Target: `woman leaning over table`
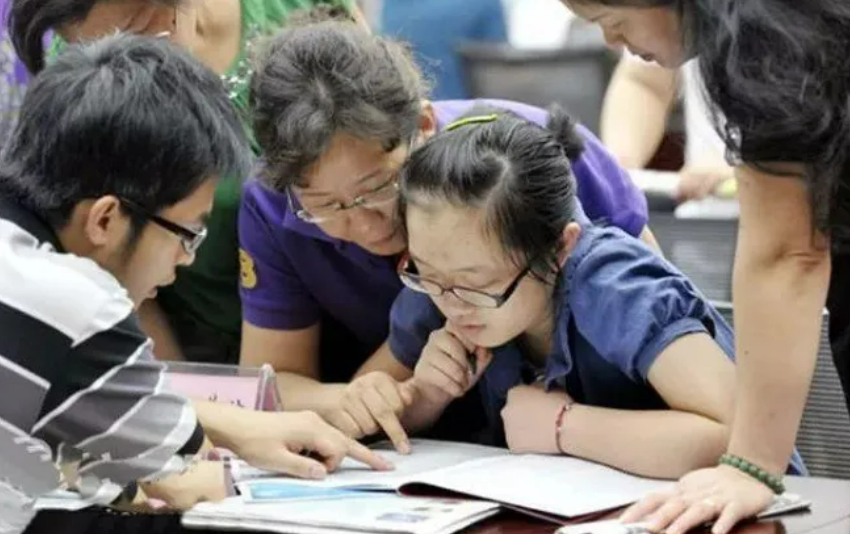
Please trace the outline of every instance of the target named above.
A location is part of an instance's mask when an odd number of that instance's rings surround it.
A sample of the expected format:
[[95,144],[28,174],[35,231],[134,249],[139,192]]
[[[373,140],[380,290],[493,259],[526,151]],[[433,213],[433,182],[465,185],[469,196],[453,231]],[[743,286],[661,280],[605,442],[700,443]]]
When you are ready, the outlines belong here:
[[736,416],[724,465],[686,475],[671,493],[648,497],[627,512],[624,520],[649,519],[653,528],[679,534],[705,521],[719,518],[713,529],[715,533],[727,532],[737,521],[760,512],[781,487],[780,474],[791,453],[813,371],[825,301],[831,313],[831,342],[846,391],[850,316],[847,311],[850,256],[846,252],[848,229],[847,197],[848,147],[850,128],[847,105],[850,82],[846,62],[850,48],[850,4],[837,0],[809,0],[802,2],[774,0],[564,0],[578,16],[601,25],[607,41],[671,69],[698,56],[707,94],[717,112],[715,117],[736,166],[741,207],[739,238],[733,285],[737,329],[738,381]]
[[[365,25],[354,0],[12,0],[9,31],[18,53],[31,72],[36,73],[45,66],[44,37],[52,29],[60,36],[53,43],[53,53],[65,43],[96,38],[115,31],[123,31],[170,38],[188,49],[199,59],[221,75],[230,89],[232,101],[247,119],[248,81],[250,73],[246,54],[256,39],[281,27],[291,12],[319,4],[327,4],[348,10],[357,21]],[[157,357],[163,360],[188,360],[221,363],[238,363],[241,325],[241,311],[237,283],[239,272],[237,234],[237,221],[242,185],[237,179],[224,179],[217,188],[213,212],[208,222],[209,236],[192,266],[179,270],[175,284],[162,290],[156,300],[148,301],[139,311],[145,330],[156,341]],[[260,150],[252,140],[254,152]]]

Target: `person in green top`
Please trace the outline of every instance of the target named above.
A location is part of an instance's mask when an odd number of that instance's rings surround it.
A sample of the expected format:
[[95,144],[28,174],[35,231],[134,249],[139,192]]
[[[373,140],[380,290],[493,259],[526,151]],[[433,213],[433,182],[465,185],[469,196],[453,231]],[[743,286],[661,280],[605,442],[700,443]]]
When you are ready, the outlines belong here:
[[[66,42],[97,38],[117,30],[169,38],[191,51],[196,57],[221,75],[229,89],[232,102],[243,113],[248,131],[248,83],[251,72],[248,58],[251,46],[257,39],[283,25],[291,12],[324,3],[349,10],[353,18],[365,24],[354,0],[13,0],[9,23],[9,31],[18,54],[31,72],[36,73],[43,69],[45,62],[44,38],[49,31],[56,32],[51,49],[54,54]],[[140,314],[144,329],[155,340],[157,357],[164,360],[185,360],[221,363],[239,363],[241,308],[238,290],[238,254],[237,221],[242,185],[238,179],[222,180],[216,191],[213,210],[208,223],[208,237],[191,267],[179,270],[175,283],[162,289],[141,308]],[[252,148],[256,154],[260,148],[252,141]]]

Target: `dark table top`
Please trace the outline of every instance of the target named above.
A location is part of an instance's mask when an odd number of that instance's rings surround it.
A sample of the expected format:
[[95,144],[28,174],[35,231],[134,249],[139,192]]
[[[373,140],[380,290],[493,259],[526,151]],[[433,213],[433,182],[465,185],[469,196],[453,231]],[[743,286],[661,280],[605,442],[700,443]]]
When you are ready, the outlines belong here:
[[[850,534],[850,481],[813,478],[788,477],[786,484],[789,491],[796,493],[813,502],[811,510],[771,520],[738,526],[732,534]],[[126,534],[219,534],[208,530],[190,530],[181,528],[178,516],[139,516],[123,517],[92,509],[72,514],[63,512],[41,513],[29,530],[27,534],[95,534],[119,533]],[[504,512],[467,530],[462,534],[553,534],[557,527],[553,524],[535,520],[510,512]]]

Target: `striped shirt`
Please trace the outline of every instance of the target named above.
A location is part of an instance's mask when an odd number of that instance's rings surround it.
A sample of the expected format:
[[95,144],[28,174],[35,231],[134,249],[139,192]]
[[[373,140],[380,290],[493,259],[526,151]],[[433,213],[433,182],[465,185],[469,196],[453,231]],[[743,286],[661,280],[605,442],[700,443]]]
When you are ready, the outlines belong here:
[[0,417],[49,445],[58,464],[78,464],[77,490],[94,504],[110,504],[135,481],[148,481],[185,469],[183,457],[197,453],[205,435],[188,400],[167,392],[164,366],[152,358],[152,342],[141,330],[130,298],[116,279],[92,260],[64,252],[55,233],[44,220],[13,202],[0,198],[0,386],[3,401],[0,406]]

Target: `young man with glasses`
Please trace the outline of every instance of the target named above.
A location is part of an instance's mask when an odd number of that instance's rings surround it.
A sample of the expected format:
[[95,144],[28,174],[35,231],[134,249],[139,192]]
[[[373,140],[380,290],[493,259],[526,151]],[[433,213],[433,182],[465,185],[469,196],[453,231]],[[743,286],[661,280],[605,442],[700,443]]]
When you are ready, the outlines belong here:
[[[20,121],[0,161],[0,348],[0,418],[49,445],[57,464],[70,469],[69,484],[92,504],[159,505],[179,509],[227,495],[225,464],[200,458],[217,445],[233,451],[254,465],[319,479],[349,454],[379,469],[387,464],[312,414],[261,413],[203,402],[193,403],[168,391],[163,365],[152,358],[153,343],[139,328],[136,309],[175,277],[175,267],[191,264],[205,233],[204,225],[219,176],[245,176],[251,164],[244,130],[219,77],[165,40],[118,35],[86,46],[72,47],[35,79],[23,103]],[[321,462],[298,455],[301,450],[315,451]]]

